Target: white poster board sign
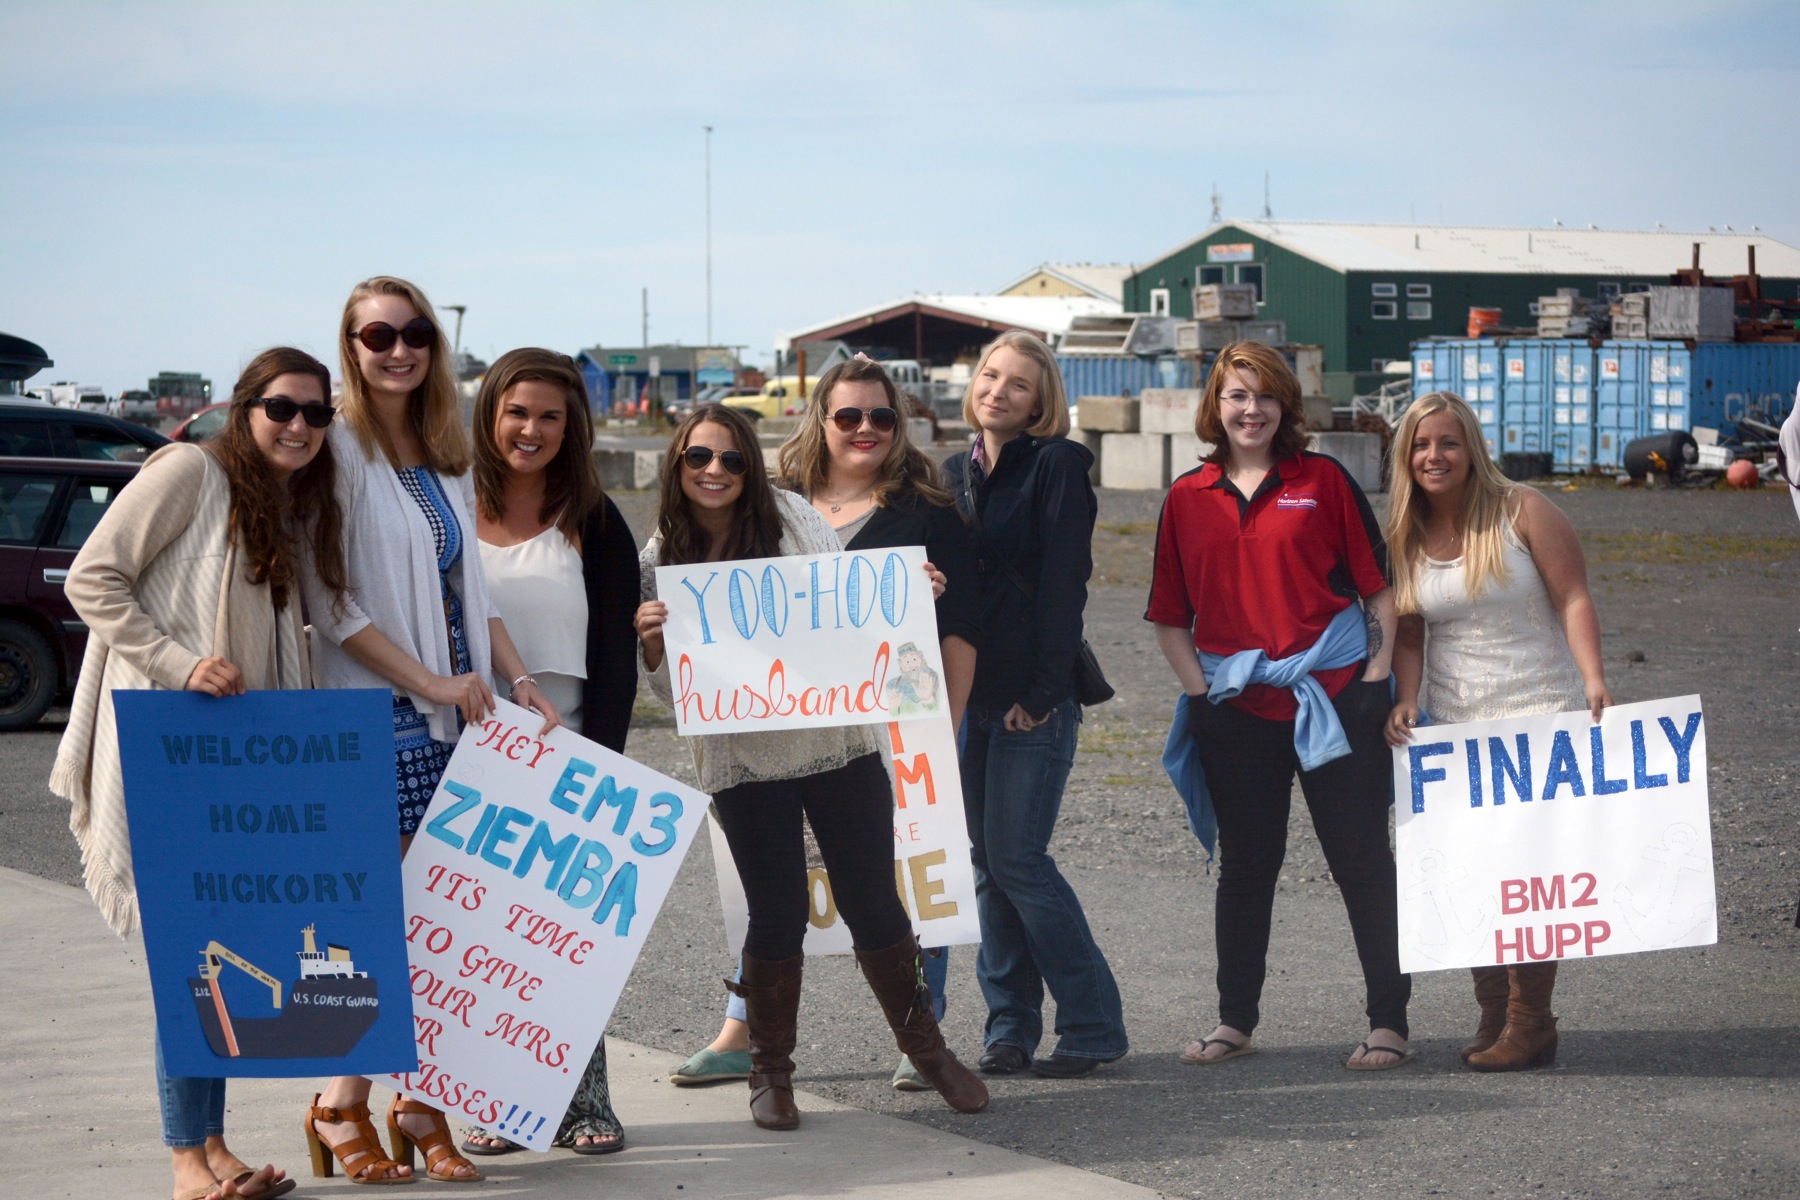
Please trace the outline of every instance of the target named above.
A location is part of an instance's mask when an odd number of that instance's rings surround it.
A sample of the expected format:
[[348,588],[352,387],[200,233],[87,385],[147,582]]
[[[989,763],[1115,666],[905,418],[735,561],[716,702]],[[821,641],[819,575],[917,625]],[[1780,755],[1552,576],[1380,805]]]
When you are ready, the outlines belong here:
[[532,1149],[546,1151],[708,806],[709,797],[561,727],[539,739],[540,716],[501,700],[487,723],[465,729],[403,864],[408,953],[419,1070],[390,1077],[397,1090],[446,1110],[452,1123],[470,1122]]
[[669,607],[664,638],[678,733],[688,735],[886,722],[948,713],[931,586],[923,568],[927,552],[918,546],[656,568],[658,596]]
[[1711,944],[1717,941],[1717,915],[1710,833],[1705,725],[1698,695],[1609,707],[1598,725],[1582,712],[1418,728],[1409,746],[1393,751],[1400,966],[1406,972],[1588,957]]
[[[895,884],[922,947],[979,943],[980,936],[954,732],[947,717],[937,719],[890,723],[887,727],[892,756],[889,764],[895,787]],[[827,871],[815,862],[808,869],[810,910],[803,951],[809,955],[852,953],[852,938],[834,903]],[[730,953],[740,953],[749,921],[745,894],[724,835],[715,820],[709,824]]]

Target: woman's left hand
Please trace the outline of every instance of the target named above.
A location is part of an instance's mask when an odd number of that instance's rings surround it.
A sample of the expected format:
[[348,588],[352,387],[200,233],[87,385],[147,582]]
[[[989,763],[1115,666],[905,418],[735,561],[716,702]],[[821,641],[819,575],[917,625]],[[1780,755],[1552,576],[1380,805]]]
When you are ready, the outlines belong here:
[[1586,684],[1584,690],[1585,696],[1593,722],[1599,723],[1604,709],[1613,706],[1614,702],[1607,687],[1604,682]]
[[934,599],[939,598],[944,594],[947,588],[947,577],[930,562],[923,563],[923,568],[931,582]]
[[521,682],[512,692],[512,702],[537,712],[545,718],[545,723],[538,734],[540,738],[554,728],[563,725],[563,720],[558,710],[543,694],[535,682],[529,680]]

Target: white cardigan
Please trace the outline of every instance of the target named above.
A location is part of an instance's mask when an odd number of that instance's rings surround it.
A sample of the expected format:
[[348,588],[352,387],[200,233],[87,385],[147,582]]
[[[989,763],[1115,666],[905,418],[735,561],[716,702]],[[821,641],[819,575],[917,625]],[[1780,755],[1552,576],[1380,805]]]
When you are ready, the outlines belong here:
[[[439,580],[435,542],[429,522],[377,446],[365,452],[354,432],[340,422],[328,431],[337,465],[337,496],[342,509],[349,594],[340,613],[311,570],[306,574],[305,595],[309,618],[318,637],[312,648],[319,688],[389,688],[408,697],[427,722],[432,739],[450,744],[457,740],[456,706],[439,707],[421,695],[403,691],[343,651],[342,642],[372,624],[396,645],[437,675],[452,676],[448,632]],[[462,532],[463,551],[449,578],[461,600],[472,671],[484,678],[492,679],[488,619],[500,616],[488,593],[476,540],[472,473],[439,478]]]

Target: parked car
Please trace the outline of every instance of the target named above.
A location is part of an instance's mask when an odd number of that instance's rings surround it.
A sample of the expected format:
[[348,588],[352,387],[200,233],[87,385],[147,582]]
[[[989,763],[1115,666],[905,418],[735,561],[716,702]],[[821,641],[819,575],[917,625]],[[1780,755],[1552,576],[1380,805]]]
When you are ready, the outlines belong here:
[[124,390],[108,409],[112,415],[140,423],[157,420],[159,413],[156,397],[147,390]]
[[0,401],[0,458],[30,457],[94,459],[139,462],[171,439],[139,424],[95,412],[47,406],[32,401],[9,398]]
[[227,419],[230,401],[210,405],[198,410],[179,424],[169,435],[175,441],[201,443],[209,440],[223,430]]
[[802,390],[798,376],[784,376],[768,380],[759,392],[749,395],[733,395],[721,401],[725,406],[737,408],[754,421],[798,414],[803,410],[812,385],[816,383],[817,376],[807,378],[807,387]]
[[138,463],[102,459],[0,458],[0,731],[33,726],[57,698],[72,689],[86,648],[88,630],[69,603],[63,590],[72,560],[109,506],[138,471]]

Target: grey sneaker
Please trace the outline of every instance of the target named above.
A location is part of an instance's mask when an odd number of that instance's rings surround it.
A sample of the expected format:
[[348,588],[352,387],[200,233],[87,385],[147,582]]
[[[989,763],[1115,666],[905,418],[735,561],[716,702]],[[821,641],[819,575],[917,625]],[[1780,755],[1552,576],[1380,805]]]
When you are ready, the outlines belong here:
[[710,1049],[702,1049],[689,1058],[679,1069],[670,1075],[669,1080],[674,1086],[701,1086],[730,1081],[747,1080],[752,1072],[751,1058],[747,1050],[716,1052]]
[[933,1090],[931,1085],[920,1075],[907,1056],[902,1056],[892,1079],[892,1088],[897,1091],[906,1092],[917,1092]]

